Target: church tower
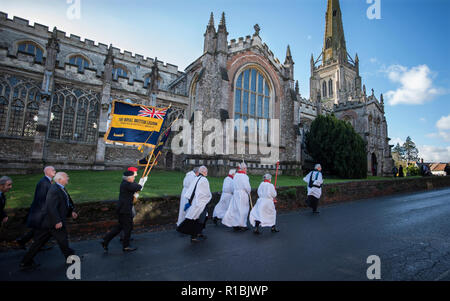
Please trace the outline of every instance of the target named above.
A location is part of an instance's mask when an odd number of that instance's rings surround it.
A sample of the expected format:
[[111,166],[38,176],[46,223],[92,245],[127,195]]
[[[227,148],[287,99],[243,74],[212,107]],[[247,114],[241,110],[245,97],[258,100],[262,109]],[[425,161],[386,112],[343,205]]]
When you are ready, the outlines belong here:
[[319,100],[331,109],[334,104],[338,104],[358,98],[361,93],[361,79],[359,75],[359,62],[356,54],[355,61],[350,56],[347,51],[342,19],[342,15],[340,7],[339,0],[328,0],[325,16],[325,25],[324,42],[322,52],[316,60],[312,57],[311,62],[310,93],[310,100],[317,102]]

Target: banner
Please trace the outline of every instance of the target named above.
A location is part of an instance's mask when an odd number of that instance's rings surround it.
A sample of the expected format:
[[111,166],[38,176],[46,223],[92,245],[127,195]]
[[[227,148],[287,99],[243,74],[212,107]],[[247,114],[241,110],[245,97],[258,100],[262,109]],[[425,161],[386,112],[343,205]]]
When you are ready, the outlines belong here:
[[[151,154],[152,154],[152,156],[150,160],[150,165],[154,163],[154,161],[158,155],[163,149],[165,143],[168,139],[169,136],[171,132],[171,128],[169,128],[164,132],[163,136],[155,149]],[[148,162],[150,155],[149,153],[149,155],[142,159],[138,161],[138,166],[146,166]]]
[[154,147],[158,140],[162,128],[170,110],[170,108],[158,108],[151,106],[145,106],[137,104],[131,104],[114,100],[112,104],[111,118],[109,127],[103,139],[108,142],[116,142],[129,145],[143,145],[151,147]]

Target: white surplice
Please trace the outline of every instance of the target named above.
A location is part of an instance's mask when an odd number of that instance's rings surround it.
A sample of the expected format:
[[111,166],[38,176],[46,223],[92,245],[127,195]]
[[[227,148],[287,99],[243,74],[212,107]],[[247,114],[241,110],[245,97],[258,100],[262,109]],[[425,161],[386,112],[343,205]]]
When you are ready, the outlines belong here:
[[247,221],[249,210],[249,194],[251,191],[250,183],[249,182],[249,177],[245,174],[239,172],[235,174],[233,181],[233,196],[230,202],[230,204],[222,220],[222,224],[231,227],[247,227]]
[[229,176],[228,176],[224,179],[223,186],[221,197],[214,209],[213,216],[218,218],[221,219],[223,218],[229,206],[231,199],[233,196],[233,180],[234,179]]
[[269,182],[262,182],[258,189],[258,199],[256,204],[253,208],[250,213],[249,219],[252,226],[255,226],[255,221],[260,221],[262,227],[270,227],[275,226],[276,222],[276,213],[275,206],[273,201],[277,194],[275,188],[273,184]]

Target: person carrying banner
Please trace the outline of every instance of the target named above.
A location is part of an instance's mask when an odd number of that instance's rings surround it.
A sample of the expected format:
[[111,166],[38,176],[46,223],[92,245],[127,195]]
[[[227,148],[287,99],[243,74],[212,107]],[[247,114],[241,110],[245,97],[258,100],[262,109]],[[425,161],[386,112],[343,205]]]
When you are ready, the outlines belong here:
[[204,166],[199,167],[199,175],[191,184],[185,195],[189,200],[188,205],[189,203],[185,218],[177,228],[178,232],[191,235],[191,242],[194,243],[199,242],[201,238],[206,239],[206,236],[201,233],[205,227],[207,219],[207,204],[211,201],[212,196],[207,178],[208,169]]
[[218,221],[219,220],[223,219],[223,218],[225,214],[228,209],[230,202],[233,196],[233,180],[235,173],[236,175],[236,170],[232,168],[229,172],[228,176],[224,179],[221,197],[214,209],[213,216],[213,221],[216,226]]
[[233,182],[233,196],[230,202],[230,204],[222,220],[222,224],[226,226],[231,227],[236,231],[244,231],[248,230],[247,223],[248,216],[249,210],[249,195],[251,192],[251,187],[249,182],[249,178],[246,173],[247,171],[247,165],[243,162],[239,164],[239,170],[234,177]]
[[178,227],[185,218],[186,212],[187,211],[186,204],[190,203],[189,202],[188,199],[185,195],[190,186],[195,179],[195,178],[199,176],[199,167],[195,167],[195,168],[187,173],[186,173],[185,177],[183,181],[183,189],[180,197],[179,214],[177,222]]
[[315,164],[315,170],[307,174],[303,179],[304,182],[308,183],[307,190],[307,198],[306,202],[308,206],[312,208],[313,212],[317,214],[320,213],[317,209],[320,197],[321,197],[322,190],[321,188],[323,183],[323,179],[321,171],[322,169],[320,164]]
[[111,240],[123,230],[124,231],[123,248],[123,252],[129,252],[134,251],[138,248],[132,247],[129,246],[130,237],[133,226],[133,219],[132,214],[133,200],[134,194],[142,189],[141,185],[134,182],[135,177],[133,172],[126,170],[123,175],[123,180],[120,186],[120,191],[118,205],[116,210],[118,217],[118,225],[114,226],[105,236],[101,244],[105,252],[109,251],[108,250],[108,245]]
[[280,232],[275,228],[276,220],[276,212],[274,203],[274,199],[277,195],[277,193],[274,186],[271,182],[271,177],[270,173],[263,176],[263,181],[258,188],[258,199],[255,205],[251,211],[249,216],[250,224],[255,227],[254,234],[260,234],[259,227],[271,227],[271,232]]

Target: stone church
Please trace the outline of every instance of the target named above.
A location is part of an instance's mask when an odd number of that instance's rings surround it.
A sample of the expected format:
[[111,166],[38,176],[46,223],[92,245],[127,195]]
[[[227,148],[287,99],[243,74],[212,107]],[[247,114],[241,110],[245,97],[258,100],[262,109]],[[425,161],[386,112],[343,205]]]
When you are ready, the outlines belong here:
[[[392,160],[382,94],[378,100],[373,93],[367,95],[360,76],[358,55],[353,58],[347,53],[339,0],[328,0],[323,51],[317,58],[311,57],[310,99],[300,96],[298,85],[294,77],[294,61],[288,45],[284,62],[280,62],[259,35],[260,27],[256,24],[252,35],[229,40],[224,13],[216,29],[212,13],[204,34],[203,54],[181,72],[175,65],[115,48],[70,34],[36,23],[32,27],[28,21],[17,17],[10,20],[5,12],[0,14],[0,172],[8,174],[36,172],[49,163],[59,169],[79,169],[102,170],[117,169],[133,165],[143,156],[135,147],[103,142],[113,99],[140,104],[162,106],[172,105],[169,121],[182,117],[193,123],[196,112],[202,112],[204,119],[216,118],[224,124],[227,119],[255,120],[267,127],[267,120],[279,119],[279,133],[273,133],[279,137],[279,157],[281,173],[296,174],[313,164],[304,150],[304,136],[312,121],[320,114],[334,113],[338,118],[349,121],[367,143],[368,174],[386,175],[392,171]],[[204,154],[173,154],[168,143],[157,168],[185,170],[200,164],[208,165],[212,175],[222,175],[241,161],[244,156],[252,173],[274,172],[275,164],[261,164],[261,155],[222,153],[208,156]],[[244,137],[234,137],[234,142],[242,138],[247,151],[252,146],[247,137],[260,130],[247,126]]]

